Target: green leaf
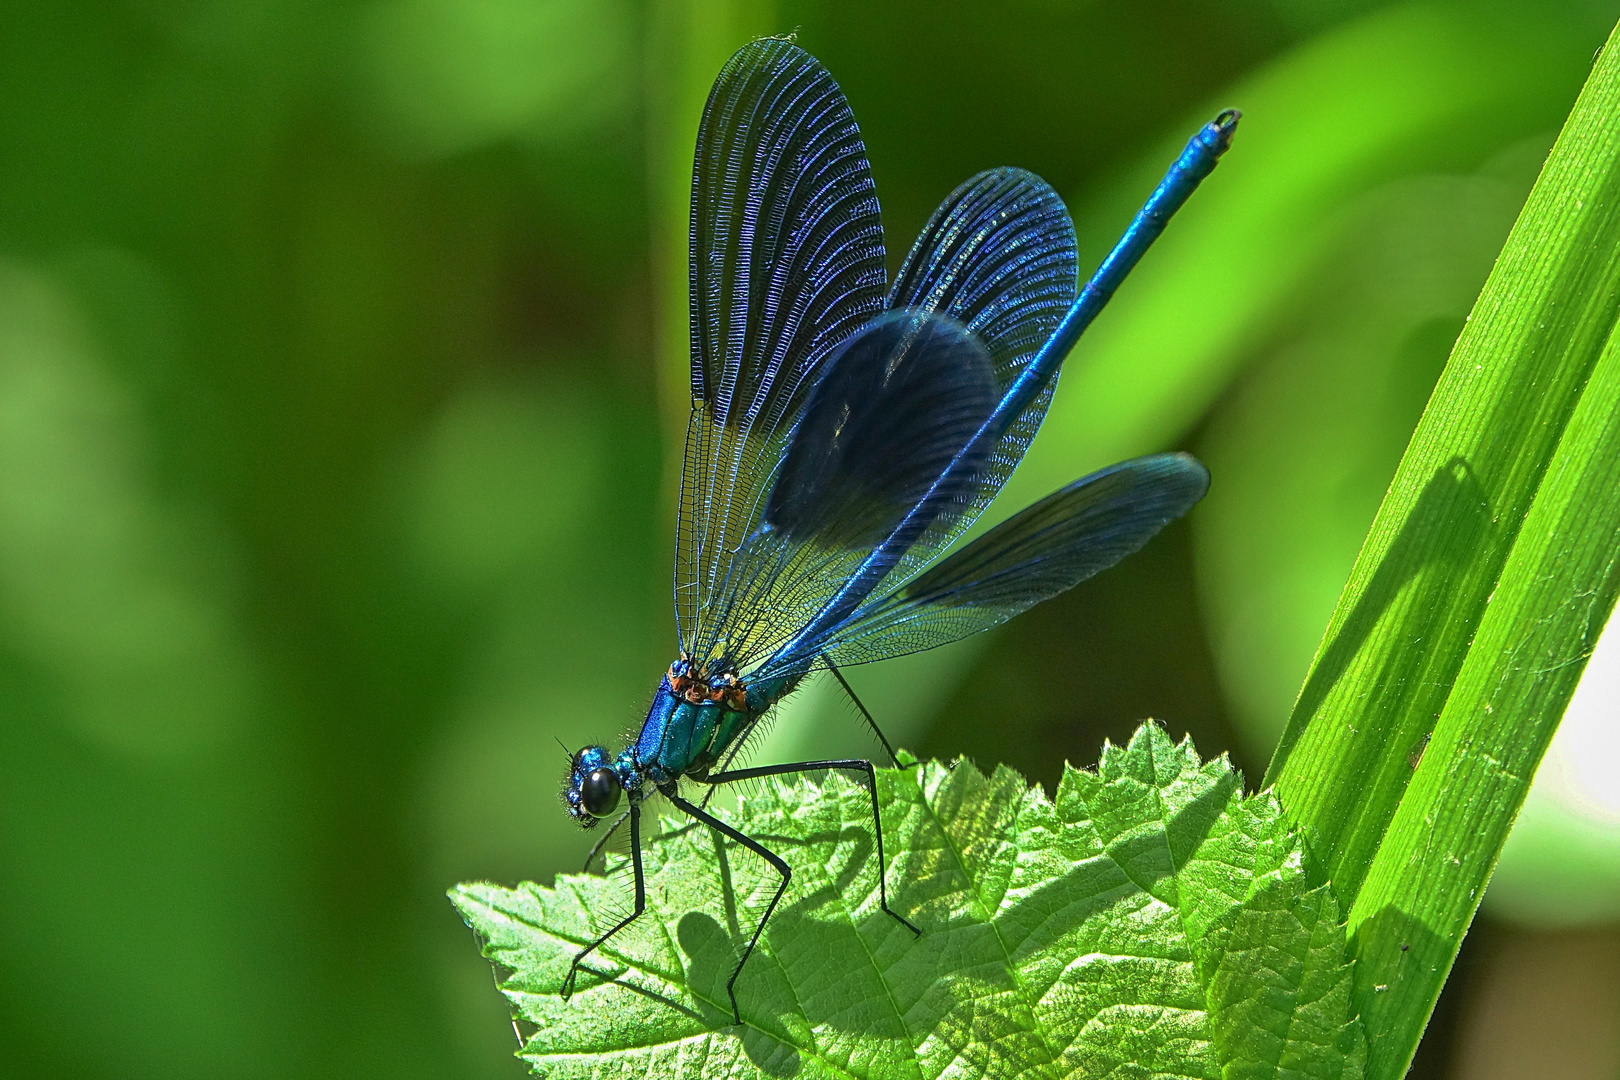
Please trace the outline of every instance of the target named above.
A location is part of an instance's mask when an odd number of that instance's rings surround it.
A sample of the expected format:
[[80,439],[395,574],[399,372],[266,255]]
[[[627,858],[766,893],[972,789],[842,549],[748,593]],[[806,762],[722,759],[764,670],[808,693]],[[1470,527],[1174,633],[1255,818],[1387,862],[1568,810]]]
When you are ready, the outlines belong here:
[[1268,776],[1348,915],[1356,967],[1356,1002],[1371,1034],[1369,1076],[1392,1080],[1403,1075],[1526,790],[1620,588],[1620,107],[1620,50],[1610,38],[1476,304],[1403,459],[1339,602]]
[[571,1001],[557,996],[574,955],[628,910],[631,893],[623,859],[609,877],[563,877],[555,888],[464,883],[449,894],[503,973],[500,985],[529,1034],[518,1053],[542,1076],[896,1076],[1361,1077],[1366,1041],[1350,1007],[1351,976],[1339,910],[1331,889],[1307,882],[1300,849],[1269,793],[1243,798],[1241,781],[1223,759],[1202,763],[1190,741],[1176,746],[1158,726],[1145,724],[1125,749],[1106,747],[1097,772],[1067,769],[1054,800],[1003,767],[987,778],[968,763],[879,772],[893,905],[924,930],[916,938],[879,909],[869,801],[864,789],[839,777],[766,782],[742,801],[734,823],[783,856],[795,872],[790,886],[736,987],[744,1024],[733,1025],[725,983],[777,880],[754,856],[683,820],[645,844],[648,911],[594,956]]

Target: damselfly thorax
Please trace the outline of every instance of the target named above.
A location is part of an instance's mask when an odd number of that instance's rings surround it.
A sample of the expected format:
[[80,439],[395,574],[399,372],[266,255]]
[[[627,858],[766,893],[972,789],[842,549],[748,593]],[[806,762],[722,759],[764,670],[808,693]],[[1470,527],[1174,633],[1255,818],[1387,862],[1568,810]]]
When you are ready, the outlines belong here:
[[858,126],[838,85],[815,59],[789,41],[763,39],[738,50],[715,82],[700,126],[693,177],[689,267],[692,335],[691,396],[676,539],[675,618],[680,657],[661,678],[641,729],[618,755],[593,745],[572,756],[562,798],[580,825],[628,822],[635,909],[576,955],[561,990],[571,995],[583,961],[645,910],[639,810],[654,794],[769,863],[781,881],[726,984],[738,1020],[736,981],[792,876],[787,861],[682,791],[807,771],[842,770],[860,776],[870,792],[880,908],[911,933],[920,929],[889,905],[876,772],[862,757],[733,767],[767,712],[815,670],[836,677],[892,760],[899,758],[838,669],[928,649],[995,626],[1127,557],[1204,496],[1208,470],[1186,454],[1157,454],[1109,466],[1056,492],[953,551],[952,547],[996,495],[1041,425],[1059,367],[1073,344],[1228,146],[1239,115],[1228,109],[1195,134],[1099,269],[1080,287],[1073,225],[1058,193],[1033,173],[1014,168],[991,169],[965,181],[939,206],[890,283],[876,191]]

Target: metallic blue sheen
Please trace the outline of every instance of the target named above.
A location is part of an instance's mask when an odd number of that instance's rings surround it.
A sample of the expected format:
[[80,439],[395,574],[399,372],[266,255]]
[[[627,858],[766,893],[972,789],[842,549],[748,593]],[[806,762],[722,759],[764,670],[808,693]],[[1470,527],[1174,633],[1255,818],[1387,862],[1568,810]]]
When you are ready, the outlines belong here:
[[[1185,455],[1159,455],[1101,470],[1030,508],[946,559],[936,558],[992,500],[1039,428],[1061,360],[1229,145],[1239,114],[1228,109],[1194,136],[1090,280],[1076,291],[1074,230],[1061,200],[1039,177],[1019,169],[987,170],[955,189],[934,213],[887,290],[880,211],[860,132],[843,94],[819,62],[789,41],[765,39],[741,48],[720,72],[705,109],[694,158],[690,274],[693,403],[681,490],[676,567],[676,614],[681,656],[658,687],[639,734],[613,765],[633,799],[727,766],[767,711],[819,665],[868,662],[944,643],[994,625],[1124,558],[1201,498],[1209,481],[1203,466]],[[564,801],[582,822],[577,789],[607,752],[589,747],[574,760]]]
[[[667,677],[661,681],[639,733],[627,753],[630,768],[657,787],[673,784],[683,776],[702,776],[737,747],[737,738],[797,684],[797,679],[768,680],[749,688],[745,710],[733,710],[716,701],[691,703],[674,692]],[[596,758],[582,770],[588,773]]]
[[[1069,309],[1053,333],[1007,389],[997,407],[940,476],[928,495],[960,485],[962,473],[976,471],[986,447],[1001,439],[1029,405],[1049,387],[1064,358],[1175,213],[1212,169],[1229,146],[1240,114],[1236,109],[1224,111],[1194,136]],[[820,653],[820,641],[842,622],[855,614],[862,603],[895,567],[912,543],[913,518],[929,512],[927,495],[908,518],[898,523],[889,539],[875,547],[812,621],[785,642],[765,668],[796,663],[801,655]]]
[[[941,645],[998,624],[1124,559],[1204,496],[1209,472],[1188,454],[1160,454],[1123,462],[1075,481],[942,558],[999,491],[1040,428],[1062,360],[1229,145],[1239,114],[1228,109],[1194,136],[1090,280],[1078,289],[1074,229],[1061,199],[1042,179],[1020,169],[989,169],[958,186],[936,210],[888,285],[880,210],[861,134],[842,92],[818,61],[789,41],[766,39],[745,45],[724,66],[705,106],[694,157],[690,235],[691,411],[682,470],[675,565],[675,612],[679,657],[660,681],[638,734],[616,757],[593,745],[573,756],[562,796],[569,813],[586,828],[613,815],[625,793],[630,830],[635,910],[575,956],[562,990],[569,995],[583,961],[646,908],[639,845],[641,804],[654,793],[771,864],[781,881],[726,986],[739,1021],[735,983],[792,874],[783,858],[682,794],[683,788],[835,768],[859,774],[870,789],[881,908],[913,933],[922,931],[888,903],[875,771],[865,758],[734,767],[762,717],[814,671],[878,660]],[[862,707],[872,732],[894,752]]]
[[1194,135],[1111,251],[1091,277],[1053,335],[1011,389],[991,424],[1005,423],[1050,379],[1070,350],[1174,215],[1211,171],[1228,148],[1241,113],[1229,108]]
[[[981,172],[951,193],[931,218],[886,293],[880,212],[861,135],[840,89],[816,60],[790,42],[766,39],[743,47],[722,70],[706,106],[694,160],[691,236],[692,395],[678,529],[676,608],[682,657],[658,687],[640,732],[620,760],[627,789],[664,788],[730,761],[765,712],[821,663],[862,663],[937,645],[996,624],[1122,559],[1203,496],[1208,472],[1186,455],[1158,455],[1103,470],[1042,501],[943,561],[936,558],[993,499],[1038,430],[1062,359],[1228,147],[1240,114],[1228,109],[1194,136],[1084,288],[1075,289],[1074,232],[1061,200],[1040,178],[1017,168]],[[669,678],[688,676],[746,688],[746,707],[709,688],[688,701]],[[582,756],[572,770],[574,788],[589,770]]]

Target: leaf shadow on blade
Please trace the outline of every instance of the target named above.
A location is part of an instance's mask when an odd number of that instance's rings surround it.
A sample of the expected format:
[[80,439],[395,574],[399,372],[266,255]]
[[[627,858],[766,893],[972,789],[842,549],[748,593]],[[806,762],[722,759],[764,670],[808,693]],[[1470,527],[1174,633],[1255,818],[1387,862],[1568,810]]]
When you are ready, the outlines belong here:
[[[1358,996],[1388,993],[1409,978],[1421,983],[1425,973],[1421,970],[1422,958],[1435,955],[1436,950],[1443,947],[1444,937],[1418,915],[1391,904],[1387,904],[1361,921],[1349,946],[1356,957],[1354,968]],[[1370,1031],[1368,1039],[1376,1041],[1379,1033]]]
[[[1429,640],[1453,608],[1449,600],[1463,581],[1457,571],[1492,542],[1491,500],[1468,461],[1455,456],[1434,471],[1359,601],[1330,633],[1294,708],[1295,717],[1311,717],[1326,707],[1347,676],[1358,699],[1388,697],[1392,709],[1407,698],[1409,680],[1419,679],[1436,689],[1432,709],[1407,710],[1403,726],[1394,734],[1371,731],[1350,750],[1356,760],[1344,773],[1381,788],[1386,780],[1403,783],[1411,776],[1410,749],[1428,735],[1466,653],[1450,651],[1432,659],[1419,650],[1408,650],[1409,661],[1381,664],[1370,681],[1365,674],[1370,653],[1400,654],[1404,646]],[[1333,853],[1318,866],[1322,874],[1332,878],[1340,902],[1348,910],[1397,802],[1378,803],[1383,811],[1375,818],[1364,803],[1351,800],[1356,812],[1339,821],[1336,834],[1312,833],[1304,838],[1312,852]],[[1395,607],[1405,611],[1396,639],[1379,630]],[[1278,748],[1270,773],[1275,776],[1297,744],[1285,740]]]

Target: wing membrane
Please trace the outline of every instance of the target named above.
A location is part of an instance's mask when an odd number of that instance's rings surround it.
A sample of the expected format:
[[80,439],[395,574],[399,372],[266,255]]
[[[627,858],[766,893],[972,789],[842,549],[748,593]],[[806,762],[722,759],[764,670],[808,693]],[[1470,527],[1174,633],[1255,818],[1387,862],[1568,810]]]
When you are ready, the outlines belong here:
[[1104,570],[1138,550],[1163,527],[1189,510],[1207,491],[1209,476],[1206,467],[1187,454],[1161,454],[1120,463],[1078,480],[1003,523],[905,585],[867,603],[813,646],[841,665],[868,662],[931,648],[994,626]]
[[[980,174],[959,187],[941,205],[912,248],[887,302],[913,304],[957,318],[989,349],[998,395],[1003,394],[1048,338],[1071,304],[1076,287],[1073,227],[1060,199],[1042,180],[1022,170],[1002,169]],[[852,615],[878,587],[893,590],[927,564],[982,512],[1023,455],[1041,422],[1052,389],[1048,384],[1000,436],[976,447],[970,467],[950,477],[924,514],[913,515],[841,584],[839,589],[766,668],[792,671],[817,654],[810,645]]]
[[886,300],[889,308],[907,307],[944,313],[956,319],[984,341],[994,363],[998,384],[1005,389],[1049,336],[1077,294],[1077,266],[1073,225],[1061,198],[1042,179],[1022,169],[1002,168],[979,173],[958,187],[938,207],[908,253]]
[[[950,315],[983,340],[991,356],[997,386],[1003,394],[1057,326],[1077,295],[1077,255],[1072,221],[1061,198],[1042,179],[1022,169],[1002,168],[980,173],[959,186],[940,205],[912,247],[890,291],[887,305],[914,307]],[[1051,396],[1055,378],[1031,403],[989,451],[988,458],[954,514],[941,515],[898,561],[886,581],[897,584],[915,573],[978,518],[1022,458],[1042,421]]]
[[931,486],[986,419],[997,402],[988,356],[979,340],[950,319],[905,310],[880,316],[850,340],[812,393],[768,501],[765,523],[792,539],[851,549],[869,549],[888,537],[908,512],[928,495]]
[[755,530],[786,439],[831,349],[881,310],[886,276],[879,208],[860,132],[842,92],[817,60],[787,41],[761,40],[742,47],[721,71],[705,108],[694,161],[690,263],[693,409],[688,428],[677,532],[676,609],[683,648],[695,654],[699,638],[715,636],[721,589],[738,545]]
[[705,660],[723,658],[743,669],[770,655],[814,618],[860,567],[877,545],[908,529],[916,536],[937,516],[958,506],[975,473],[971,466],[955,488],[938,483],[948,464],[969,445],[998,402],[989,356],[979,339],[953,320],[926,312],[898,311],[873,320],[835,350],[790,439],[758,529],[748,537],[731,564],[716,610],[716,637],[699,637],[694,655]]

